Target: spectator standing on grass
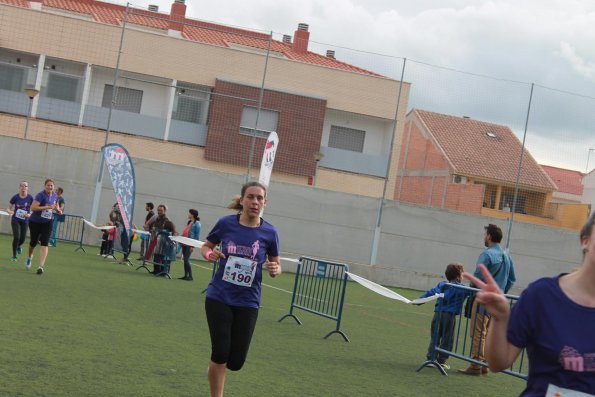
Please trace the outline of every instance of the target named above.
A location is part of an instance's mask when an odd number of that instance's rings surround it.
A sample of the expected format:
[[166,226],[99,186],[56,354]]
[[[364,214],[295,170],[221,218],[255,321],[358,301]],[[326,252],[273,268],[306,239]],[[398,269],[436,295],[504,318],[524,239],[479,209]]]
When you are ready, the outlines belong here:
[[22,250],[22,246],[25,242],[29,218],[31,213],[31,206],[34,198],[28,193],[28,181],[21,181],[19,185],[19,192],[10,199],[7,211],[11,215],[11,226],[13,235],[12,248],[12,254],[11,261],[16,262],[18,254],[21,254]]
[[59,223],[64,222],[65,218],[64,214],[65,204],[65,200],[63,196],[64,189],[61,187],[56,188],[56,193],[58,197],[57,202],[60,213],[55,214],[52,226],[52,233],[50,241],[50,245],[54,247],[56,246],[56,243]]
[[[101,255],[104,257],[113,256],[113,243],[116,231],[116,227],[104,230],[103,229],[102,238],[102,242],[99,255]],[[105,226],[113,226],[113,222],[109,221]]]
[[[183,236],[191,239],[198,240],[200,235],[201,229],[201,225],[198,211],[195,209],[190,209],[188,215],[188,221],[186,226],[183,232]],[[190,260],[190,257],[194,249],[192,246],[182,245],[182,254],[184,265],[184,276],[179,279],[189,281],[193,280],[192,271]]]
[[[461,314],[463,303],[468,293],[466,290],[449,286],[447,283],[461,285],[462,277],[464,270],[463,264],[458,263],[448,264],[445,271],[446,281],[439,282],[437,286],[425,292],[419,298],[424,298],[443,293],[445,295],[435,303],[435,312],[431,324],[431,338],[426,357],[428,360],[432,360],[434,355],[434,348],[437,346],[448,351],[452,350],[454,339],[454,333],[456,322],[456,316]],[[438,352],[437,357],[438,363],[445,369],[450,369],[450,367],[446,362],[449,357],[446,353]]]
[[[211,354],[208,370],[211,397],[223,397],[226,369],[237,371],[241,369],[246,359],[258,315],[261,297],[262,270],[266,269],[271,277],[281,274],[279,240],[275,227],[260,217],[261,212],[266,204],[266,187],[256,181],[243,185],[240,196],[233,201],[229,208],[239,210],[238,214],[227,216],[220,218],[207,237],[201,249],[202,256],[209,261],[219,261],[218,269],[207,289],[205,303],[205,310],[210,333],[211,345]],[[220,244],[221,250],[215,249]]]
[[[476,278],[483,280],[483,274],[480,265],[484,265],[488,270],[491,275],[496,281],[500,289],[507,293],[516,280],[513,261],[508,254],[501,248],[500,244],[503,235],[501,230],[496,224],[490,224],[484,228],[484,244],[487,248],[481,253],[477,261],[477,266],[474,274]],[[471,323],[473,328],[470,333],[471,341],[471,358],[480,361],[485,362],[485,345],[486,337],[490,320],[490,314],[486,312],[485,307],[478,302],[472,302],[471,311]],[[459,370],[460,373],[473,376],[486,375],[488,371],[487,368],[478,364],[472,363],[469,367],[463,370]]]
[[[148,226],[148,222],[155,216],[154,210],[154,204],[151,202],[147,202],[145,205],[145,209],[147,212],[143,226],[143,230],[147,231],[149,230]],[[138,260],[145,260],[145,251],[148,246],[149,239],[144,238],[141,234],[141,239],[140,254]]]
[[131,242],[129,236],[129,231],[126,229],[118,203],[115,203],[113,206],[109,216],[110,220],[116,228],[116,232],[120,239],[120,244],[123,255],[123,257],[120,263],[131,265],[128,257],[130,253],[131,246]]
[[167,216],[167,207],[164,203],[157,206],[157,216],[152,218],[149,222],[149,226],[152,231],[152,236],[155,240],[155,247],[153,257],[153,262],[154,268],[152,272],[155,276],[166,276],[169,265],[175,256],[175,246],[168,237],[177,234],[175,226],[169,219]]
[[30,240],[28,254],[25,264],[26,269],[30,269],[35,247],[40,244],[40,251],[39,266],[36,273],[40,275],[44,273],[44,267],[48,252],[48,245],[52,230],[52,225],[55,213],[62,214],[57,202],[58,197],[54,190],[55,183],[53,179],[46,179],[44,183],[44,190],[38,193],[35,197],[32,203],[31,208],[32,213],[29,219]]
[[522,349],[526,349],[529,362],[529,372],[525,390],[520,395],[524,397],[546,396],[572,396],[579,392],[595,396],[595,237],[593,233],[595,218],[594,212],[580,231],[580,242],[583,254],[581,267],[573,272],[540,279],[532,283],[525,289],[512,309],[497,281],[485,266],[480,266],[482,279],[466,273],[463,275],[482,289],[477,294],[476,300],[485,306],[492,316],[485,354],[491,371],[498,372],[510,367],[514,362]]

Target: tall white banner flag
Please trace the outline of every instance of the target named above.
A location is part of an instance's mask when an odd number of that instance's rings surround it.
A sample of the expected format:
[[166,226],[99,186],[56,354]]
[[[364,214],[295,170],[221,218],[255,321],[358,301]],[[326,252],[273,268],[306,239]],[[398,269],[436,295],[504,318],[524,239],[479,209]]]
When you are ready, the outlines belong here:
[[277,133],[273,131],[269,135],[266,142],[261,164],[259,178],[259,182],[268,188],[270,181],[272,171],[276,152],[278,147],[279,141]]

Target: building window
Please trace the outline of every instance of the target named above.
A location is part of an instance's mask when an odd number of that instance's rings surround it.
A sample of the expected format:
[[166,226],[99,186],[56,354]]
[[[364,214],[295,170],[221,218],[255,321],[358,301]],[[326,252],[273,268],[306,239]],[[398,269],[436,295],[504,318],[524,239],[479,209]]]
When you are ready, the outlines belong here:
[[206,124],[211,89],[207,87],[195,85],[188,83],[179,83],[177,87],[172,114],[172,119],[197,124]]
[[[117,87],[116,94],[115,103],[113,108],[119,110],[136,113],[140,113],[142,101],[143,91],[139,90],[122,87]],[[106,84],[104,88],[102,107],[109,108],[112,99],[113,87],[112,85]]]
[[46,97],[67,101],[76,102],[78,94],[80,78],[73,76],[54,73],[49,73],[47,77],[47,85],[45,91],[42,90]]
[[11,91],[21,92],[23,90],[25,81],[25,69],[21,67],[8,65],[0,63],[0,89]]
[[358,152],[363,152],[365,137],[365,131],[339,126],[332,125],[330,131],[328,147]]
[[[506,203],[512,211],[514,199],[514,193],[502,192],[501,202],[498,209],[502,210]],[[517,196],[516,205],[513,207],[516,213],[526,214],[526,197],[520,194]]]
[[[240,124],[240,133],[246,135],[256,135],[256,137],[267,138],[270,132],[277,131],[279,113],[271,110],[261,109],[259,115],[257,107],[244,106]],[[256,126],[257,113],[258,115],[258,125]]]

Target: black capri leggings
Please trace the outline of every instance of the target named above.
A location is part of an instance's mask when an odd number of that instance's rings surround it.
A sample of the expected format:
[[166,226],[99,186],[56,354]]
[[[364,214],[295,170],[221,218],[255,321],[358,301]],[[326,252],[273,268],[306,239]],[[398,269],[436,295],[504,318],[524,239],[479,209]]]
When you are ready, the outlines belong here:
[[258,316],[258,309],[245,307],[229,306],[215,300],[207,298],[205,301],[205,309],[210,333],[212,349],[211,356],[211,361],[218,364],[226,364],[227,368],[233,371],[236,371],[241,369],[246,359]]
[[25,242],[27,230],[27,222],[22,222],[12,219],[11,224],[13,235],[12,247],[13,253],[13,257],[16,256],[17,248],[21,246]]
[[35,247],[38,243],[42,246],[48,246],[49,240],[51,236],[52,232],[52,226],[53,220],[45,223],[30,222],[29,221],[30,239],[29,247]]

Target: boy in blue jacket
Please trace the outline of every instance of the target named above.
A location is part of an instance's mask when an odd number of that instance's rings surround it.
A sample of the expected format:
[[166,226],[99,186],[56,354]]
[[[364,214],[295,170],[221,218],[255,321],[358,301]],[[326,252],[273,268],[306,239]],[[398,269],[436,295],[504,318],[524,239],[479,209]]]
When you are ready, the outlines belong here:
[[[431,339],[426,358],[431,361],[434,347],[438,346],[443,349],[450,351],[453,345],[456,320],[456,316],[461,314],[463,303],[465,298],[468,294],[467,290],[453,287],[446,285],[448,283],[462,285],[462,275],[464,271],[463,265],[459,263],[448,264],[445,271],[445,275],[448,281],[442,281],[435,287],[422,294],[419,298],[423,298],[442,293],[444,294],[442,300],[438,299],[435,305],[435,311],[431,325]],[[437,361],[445,369],[451,369],[446,361],[450,355],[438,351]]]

